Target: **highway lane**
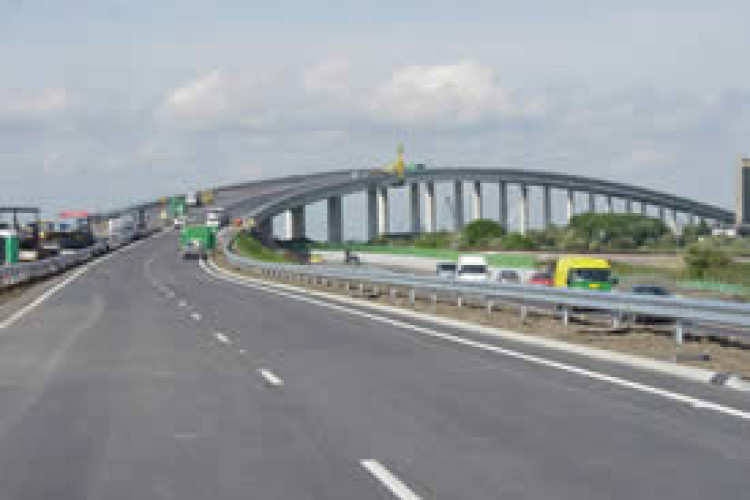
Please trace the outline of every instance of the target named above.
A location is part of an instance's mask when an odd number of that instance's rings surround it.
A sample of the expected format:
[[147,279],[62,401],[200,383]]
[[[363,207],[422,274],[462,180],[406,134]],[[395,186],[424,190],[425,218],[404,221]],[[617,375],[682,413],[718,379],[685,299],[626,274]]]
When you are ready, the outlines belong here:
[[[409,498],[410,491],[425,498],[741,498],[747,495],[745,472],[750,464],[749,423],[516,359],[427,337],[376,320],[217,280],[201,271],[195,262],[179,260],[175,233],[147,241],[93,268],[0,334],[0,498],[196,498]],[[596,362],[595,368],[642,381],[644,374]],[[740,395],[718,390],[717,401],[740,406]],[[698,391],[693,386],[659,377],[671,390]],[[265,187],[255,192],[257,196],[269,195]]]
[[[372,457],[388,465],[424,496],[442,498],[611,498],[666,497],[671,498],[740,497],[747,492],[743,475],[749,463],[748,423],[700,409],[689,408],[645,394],[499,356],[425,339],[410,332],[333,310],[194,275],[195,285],[187,275],[191,265],[168,258],[155,265],[174,289],[196,304],[205,304],[203,313],[227,335],[234,349],[242,349],[260,364],[272,367],[285,378],[284,393],[326,430],[355,445],[363,458]],[[670,389],[699,393],[747,409],[746,397],[684,383],[595,362],[598,367],[637,380],[666,381]]]

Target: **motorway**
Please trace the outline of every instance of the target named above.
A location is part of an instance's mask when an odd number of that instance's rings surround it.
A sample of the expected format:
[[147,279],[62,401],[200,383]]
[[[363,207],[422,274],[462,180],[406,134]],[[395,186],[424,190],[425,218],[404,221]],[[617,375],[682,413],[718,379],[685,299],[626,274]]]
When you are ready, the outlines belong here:
[[[481,339],[509,351],[492,351],[424,334],[425,325],[416,323],[416,329],[356,307],[336,307],[292,293],[226,281],[206,272],[195,262],[178,259],[176,233],[166,233],[135,245],[91,267],[0,332],[0,499],[390,499],[394,498],[515,499],[750,498],[750,401],[746,395],[498,340]],[[690,405],[643,390],[638,383],[694,398]],[[266,185],[243,195],[265,200],[280,188]],[[587,376],[577,367],[633,383],[629,386]],[[537,363],[512,352],[534,355],[554,363]],[[430,327],[450,335],[460,334],[441,327]]]

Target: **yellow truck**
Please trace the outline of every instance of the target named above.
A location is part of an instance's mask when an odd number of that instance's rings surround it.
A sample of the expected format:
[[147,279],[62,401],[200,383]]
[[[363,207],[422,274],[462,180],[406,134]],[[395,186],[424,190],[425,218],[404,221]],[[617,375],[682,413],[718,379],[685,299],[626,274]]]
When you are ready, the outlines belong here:
[[595,290],[610,291],[613,285],[617,283],[617,279],[612,274],[611,264],[607,259],[587,257],[560,257],[552,265],[553,286]]

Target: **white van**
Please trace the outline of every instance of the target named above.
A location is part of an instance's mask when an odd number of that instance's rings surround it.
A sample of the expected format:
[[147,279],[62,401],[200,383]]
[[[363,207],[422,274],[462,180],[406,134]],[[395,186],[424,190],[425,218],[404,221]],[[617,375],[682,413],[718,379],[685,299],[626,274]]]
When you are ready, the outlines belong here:
[[483,282],[489,280],[489,269],[485,257],[481,256],[460,256],[458,260],[456,274],[456,279],[461,281],[476,282]]

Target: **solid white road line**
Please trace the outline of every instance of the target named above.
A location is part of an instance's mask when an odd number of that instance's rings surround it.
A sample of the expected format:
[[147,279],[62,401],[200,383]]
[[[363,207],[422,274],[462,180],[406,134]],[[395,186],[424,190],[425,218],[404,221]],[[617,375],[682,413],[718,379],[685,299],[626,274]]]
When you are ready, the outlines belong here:
[[196,321],[200,321],[201,319],[201,315],[198,313],[195,312],[191,314],[191,318]]
[[214,332],[214,337],[220,342],[226,344],[231,344],[232,342],[227,336],[222,333],[218,332]]
[[178,303],[179,306],[181,307],[185,307],[187,306],[187,302],[184,300],[180,300]]
[[[240,278],[225,271],[210,268],[206,265],[202,265],[203,270],[220,279],[244,286],[263,290],[270,293],[354,315],[362,317],[398,328],[410,330],[426,336],[507,356],[603,382],[685,404],[691,407],[704,409],[745,420],[750,420],[750,412],[680,393],[667,390],[622,378],[533,355],[445,333],[429,328],[415,325],[402,321],[333,303],[332,300],[345,299],[331,295],[326,297],[331,300],[320,300],[298,294],[307,292],[288,285],[272,284],[263,281],[245,277]],[[295,294],[281,290],[295,290]]]
[[361,460],[361,465],[377,479],[397,498],[401,500],[420,500],[420,497],[416,494],[398,478],[394,475],[378,462],[374,460]]
[[263,378],[265,379],[268,384],[272,386],[277,387],[283,386],[283,381],[267,369],[259,369],[258,371]]

